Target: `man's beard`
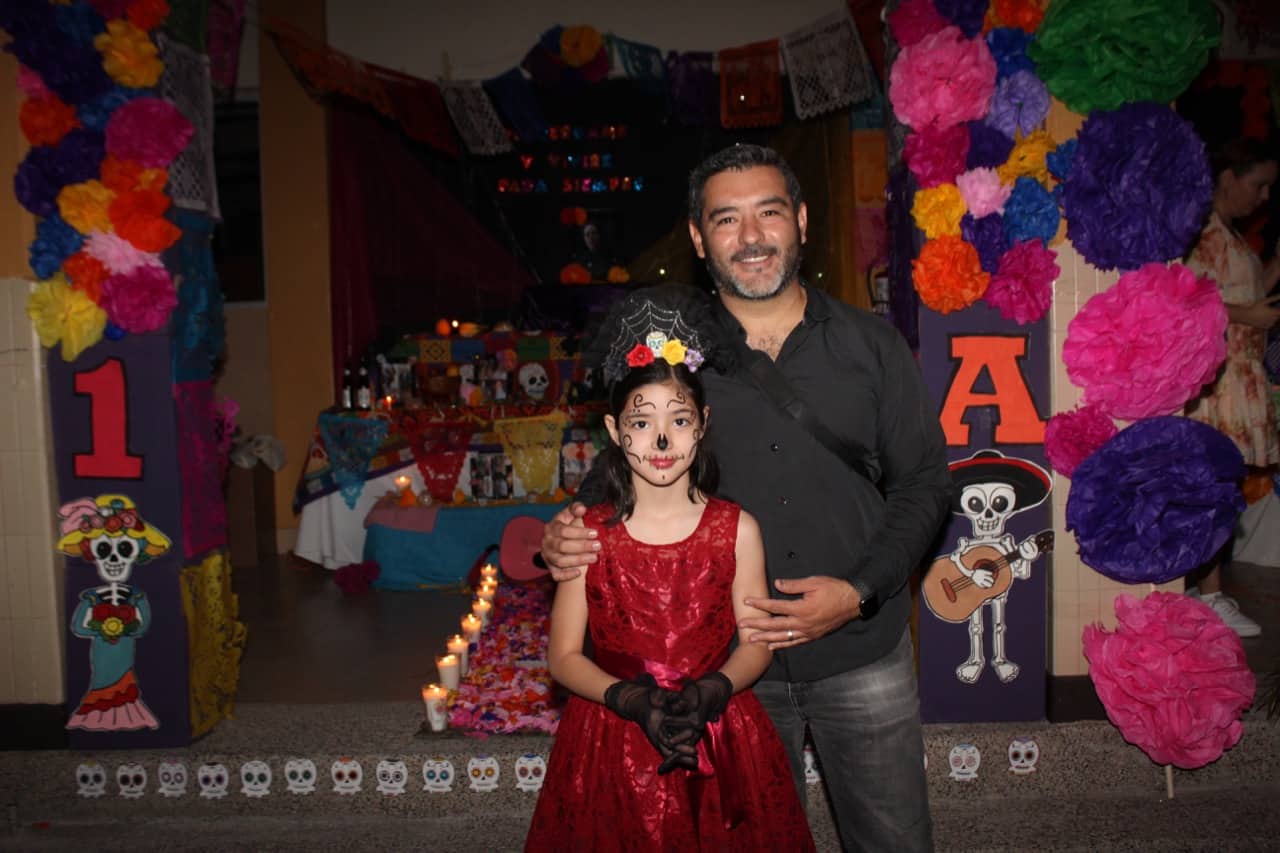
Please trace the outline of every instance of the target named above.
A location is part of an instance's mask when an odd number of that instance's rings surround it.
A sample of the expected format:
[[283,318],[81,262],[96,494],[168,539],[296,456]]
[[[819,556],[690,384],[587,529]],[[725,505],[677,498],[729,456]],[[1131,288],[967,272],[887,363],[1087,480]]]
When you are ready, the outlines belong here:
[[[755,301],[765,301],[773,298],[783,291],[788,283],[797,276],[802,260],[801,246],[798,238],[783,256],[778,278],[768,287],[759,291],[748,290],[739,280],[734,277],[729,267],[720,265],[711,252],[706,252],[706,267],[717,287],[741,299]],[[730,264],[739,256],[752,257],[762,249],[771,254],[779,252],[776,246],[759,245],[750,249],[742,250],[730,258]]]

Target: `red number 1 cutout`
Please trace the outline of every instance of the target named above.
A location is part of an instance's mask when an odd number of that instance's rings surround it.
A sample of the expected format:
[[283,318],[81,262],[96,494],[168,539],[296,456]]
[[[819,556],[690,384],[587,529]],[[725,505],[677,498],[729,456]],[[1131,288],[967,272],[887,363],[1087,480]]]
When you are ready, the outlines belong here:
[[92,478],[140,479],[142,472],[142,457],[129,454],[127,449],[128,408],[124,372],[120,359],[111,358],[92,371],[75,374],[75,390],[77,394],[87,394],[91,400],[92,452],[74,455],[74,472],[77,477]]

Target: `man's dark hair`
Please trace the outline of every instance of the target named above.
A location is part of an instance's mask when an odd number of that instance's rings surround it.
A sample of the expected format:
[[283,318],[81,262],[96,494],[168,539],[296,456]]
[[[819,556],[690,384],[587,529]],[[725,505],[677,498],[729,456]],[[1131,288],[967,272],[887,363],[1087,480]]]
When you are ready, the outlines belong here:
[[803,200],[799,181],[791,167],[774,149],[758,145],[739,143],[724,149],[708,157],[691,172],[689,179],[688,204],[689,219],[700,229],[703,212],[703,192],[708,179],[725,171],[744,171],[751,168],[764,166],[778,169],[783,176],[793,210],[797,212]]

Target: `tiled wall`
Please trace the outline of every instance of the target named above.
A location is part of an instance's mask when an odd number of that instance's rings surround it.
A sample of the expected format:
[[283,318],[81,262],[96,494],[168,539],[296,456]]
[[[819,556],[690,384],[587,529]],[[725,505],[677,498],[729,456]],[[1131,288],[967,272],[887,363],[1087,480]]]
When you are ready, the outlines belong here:
[[62,590],[65,579],[63,559],[54,553],[55,514],[51,478],[46,385],[41,351],[25,311],[30,284],[22,279],[0,278],[0,425],[0,704],[60,703],[64,700]]

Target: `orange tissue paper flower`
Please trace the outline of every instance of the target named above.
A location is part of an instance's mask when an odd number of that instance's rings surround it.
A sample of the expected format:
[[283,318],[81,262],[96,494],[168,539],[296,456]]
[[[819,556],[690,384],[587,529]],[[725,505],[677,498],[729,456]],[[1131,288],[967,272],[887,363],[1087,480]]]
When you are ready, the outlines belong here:
[[1026,176],[1030,177],[1045,185],[1048,178],[1046,159],[1047,154],[1055,150],[1057,145],[1047,130],[1038,130],[1017,141],[1007,161],[996,169],[1003,183],[1014,184],[1018,177]]
[[1003,26],[1020,28],[1028,33],[1034,33],[1044,17],[1047,0],[994,0],[992,10]]
[[84,293],[97,305],[101,302],[101,286],[110,273],[102,262],[81,250],[67,258],[62,265],[63,272],[73,288]]
[[594,59],[603,47],[603,41],[601,35],[595,28],[588,26],[571,26],[563,29],[560,40],[561,57],[567,66],[575,68],[582,67]]
[[31,145],[55,145],[72,129],[81,125],[74,109],[53,95],[43,97],[29,98],[24,101],[20,109],[19,122],[24,136]]
[[57,203],[61,217],[70,225],[84,235],[94,231],[112,231],[112,223],[107,210],[114,197],[114,193],[100,182],[95,180],[69,185],[58,192]]
[[103,66],[108,75],[120,85],[132,88],[148,88],[156,85],[163,71],[163,63],[159,60],[157,47],[146,32],[125,19],[114,19],[107,22],[107,32],[98,34],[94,39],[94,46],[103,56]]
[[913,283],[923,303],[935,311],[945,314],[968,307],[983,295],[990,281],[990,275],[982,269],[977,251],[972,245],[957,236],[943,236],[926,242],[912,265]]
[[167,168],[144,168],[141,164],[131,160],[122,159],[109,154],[103,160],[100,178],[103,184],[117,193],[122,193],[137,189],[154,190],[163,190],[168,180]]
[[167,18],[170,12],[170,7],[166,0],[134,0],[129,6],[126,14],[129,21],[139,28],[145,31],[153,30],[160,26]]
[[156,190],[137,190],[119,194],[109,207],[112,224],[119,235],[137,248],[145,252],[161,252],[177,241],[181,234],[181,230],[163,217],[171,202],[168,197]]
[[913,201],[911,212],[916,225],[930,239],[948,235],[960,235],[960,222],[967,209],[960,190],[954,183],[946,183],[933,187],[917,191]]

